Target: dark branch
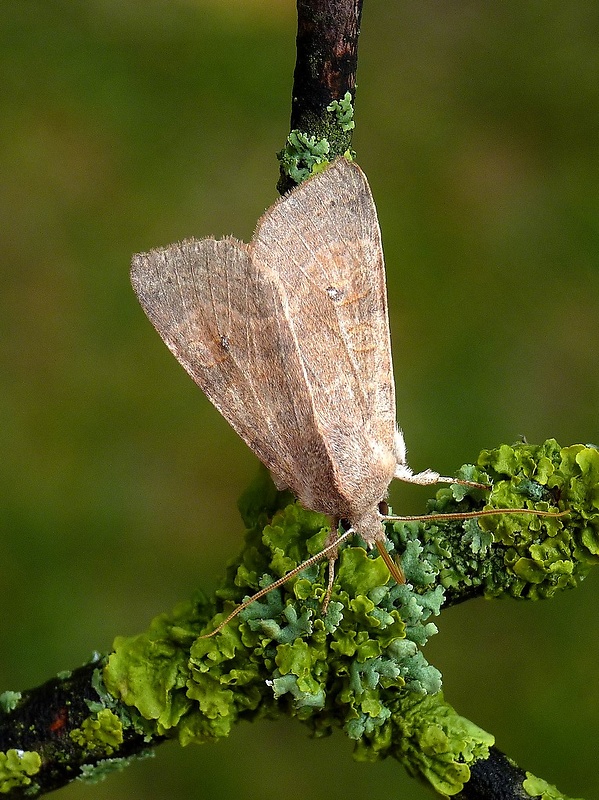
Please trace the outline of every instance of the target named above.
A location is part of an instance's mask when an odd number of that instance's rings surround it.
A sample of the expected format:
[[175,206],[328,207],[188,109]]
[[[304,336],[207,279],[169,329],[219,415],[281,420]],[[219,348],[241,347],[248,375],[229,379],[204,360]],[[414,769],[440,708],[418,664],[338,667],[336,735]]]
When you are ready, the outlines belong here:
[[291,128],[310,132],[316,130],[319,122],[325,115],[326,110],[333,100],[339,100],[349,91],[353,99],[355,95],[358,41],[363,0],[298,0],[297,57],[294,78],[291,119]]
[[478,761],[470,768],[471,776],[463,791],[458,795],[457,800],[530,800],[530,796],[522,787],[527,774],[495,747],[491,747],[488,759]]
[[[345,100],[353,106],[355,96],[358,44],[363,0],[298,0],[297,5],[298,16],[297,51],[292,98],[290,131],[313,140],[314,145],[325,140],[328,144],[327,158],[331,160],[349,150],[351,143],[353,124],[338,125],[330,104]],[[298,176],[287,168],[282,158],[279,192],[283,193],[299,182]],[[302,166],[310,167],[310,163],[304,164],[300,155]]]
[[[22,693],[14,709],[8,712],[0,712],[0,752],[38,753],[42,766],[31,778],[38,790],[36,794],[47,793],[94,772],[107,772],[124,766],[132,756],[143,754],[149,746],[161,742],[162,738],[154,736],[151,740],[140,727],[131,726],[119,728],[118,741],[93,744],[91,737],[87,746],[80,746],[85,733],[85,723],[95,707],[105,708],[106,697],[102,698],[103,686],[101,675],[103,661],[94,661],[31,690]],[[25,782],[20,785],[15,780],[15,786],[2,796],[14,798],[31,796],[31,785]]]

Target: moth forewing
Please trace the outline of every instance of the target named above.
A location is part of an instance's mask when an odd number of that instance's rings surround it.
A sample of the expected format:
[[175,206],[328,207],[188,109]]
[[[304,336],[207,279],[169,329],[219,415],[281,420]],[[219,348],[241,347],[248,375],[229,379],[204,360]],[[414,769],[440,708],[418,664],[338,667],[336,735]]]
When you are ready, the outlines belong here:
[[301,390],[304,384],[303,371],[292,332],[285,322],[285,299],[276,275],[257,267],[250,257],[247,246],[233,239],[188,241],[134,257],[131,281],[151,322],[175,356],[225,418],[263,462],[290,487],[297,478],[296,450],[290,440],[290,430],[305,431],[304,444],[315,455],[324,449],[314,430],[313,409]]

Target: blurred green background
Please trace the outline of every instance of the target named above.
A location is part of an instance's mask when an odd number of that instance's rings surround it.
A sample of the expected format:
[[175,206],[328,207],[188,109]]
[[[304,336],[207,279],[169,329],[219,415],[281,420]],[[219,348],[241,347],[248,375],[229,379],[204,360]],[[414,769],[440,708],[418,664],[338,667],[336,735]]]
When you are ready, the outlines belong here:
[[[1,563],[0,689],[27,689],[109,647],[115,634],[134,634],[200,585],[211,590],[242,541],[235,500],[256,472],[256,460],[172,358],[142,314],[128,282],[130,254],[189,236],[233,234],[247,240],[259,215],[275,198],[278,151],[288,131],[295,39],[295,7],[292,0],[5,0],[0,5],[0,543]],[[599,12],[595,1],[507,0],[501,3],[378,0],[364,3],[354,145],[378,203],[386,252],[399,419],[406,433],[413,467],[451,472],[485,448],[525,436],[533,443],[554,435],[561,443],[599,441],[599,210],[598,206]],[[597,578],[593,574],[581,589],[544,604],[472,602],[443,614],[426,656],[444,672],[447,698],[463,713],[497,736],[497,744],[517,761],[574,796],[598,797],[596,745],[599,728]],[[299,723],[240,725],[228,741],[212,747],[162,746],[156,756],[97,786],[74,785],[61,791],[65,798],[275,798],[293,791],[297,797],[430,797],[394,763],[354,764],[343,736],[313,742]],[[426,489],[392,488],[394,508],[417,513],[423,509]]]

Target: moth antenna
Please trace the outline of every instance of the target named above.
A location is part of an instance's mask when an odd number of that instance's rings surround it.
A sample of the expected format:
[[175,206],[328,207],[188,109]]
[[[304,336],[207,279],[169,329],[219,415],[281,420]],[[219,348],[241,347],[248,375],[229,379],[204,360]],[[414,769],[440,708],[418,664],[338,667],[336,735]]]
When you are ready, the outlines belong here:
[[559,512],[554,512],[525,508],[507,508],[503,509],[490,509],[478,511],[464,512],[454,512],[424,515],[403,516],[389,515],[383,515],[382,519],[386,521],[422,521],[445,520],[458,520],[483,517],[504,514],[530,514],[542,517],[548,517],[559,518],[565,516],[569,513],[569,509]]
[[326,546],[318,553],[314,555],[272,583],[257,592],[238,606],[211,632],[197,637],[200,639],[205,639],[213,637],[218,633],[234,618],[242,611],[254,602],[267,594],[271,591],[278,588],[304,570],[317,563],[334,550],[351,535],[356,532],[351,528],[342,534],[333,542]]

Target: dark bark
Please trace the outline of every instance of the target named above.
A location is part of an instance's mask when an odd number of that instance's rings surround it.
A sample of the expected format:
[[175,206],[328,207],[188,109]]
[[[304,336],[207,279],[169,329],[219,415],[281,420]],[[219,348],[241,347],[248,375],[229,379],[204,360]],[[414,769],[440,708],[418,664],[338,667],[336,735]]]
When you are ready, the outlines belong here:
[[489,759],[477,761],[471,768],[471,778],[459,796],[457,800],[530,800],[530,796],[525,791],[522,784],[526,776],[525,772],[495,747],[490,747]]
[[[297,0],[298,26],[296,45],[297,50],[294,77],[290,128],[319,139],[326,135],[331,147],[329,155],[331,160],[347,151],[351,144],[351,131],[330,130],[331,112],[327,109],[333,101],[342,99],[349,92],[353,103],[355,96],[359,35],[363,0]],[[284,192],[294,185],[294,181],[282,172],[279,191]]]
[[354,98],[356,81],[358,41],[363,0],[297,0],[298,13],[297,56],[294,78],[291,119],[291,129],[311,130],[314,126],[314,119],[321,120],[327,107],[333,100],[342,98],[348,90]]
[[[9,712],[0,712],[0,751],[5,752],[11,750],[38,752],[42,761],[41,769],[33,778],[33,782],[39,789],[38,794],[43,794],[64,786],[82,774],[82,766],[95,767],[100,762],[106,763],[107,751],[86,750],[76,744],[70,734],[81,727],[84,721],[90,717],[90,707],[101,702],[102,683],[101,678],[102,661],[96,661],[85,665],[64,676],[53,678],[39,687],[23,692],[15,708]],[[150,746],[163,740],[156,737],[150,742],[131,727],[123,730],[123,742],[109,754],[110,763],[117,764],[117,760],[140,754]],[[14,798],[31,796],[26,787],[16,787],[3,796]]]

